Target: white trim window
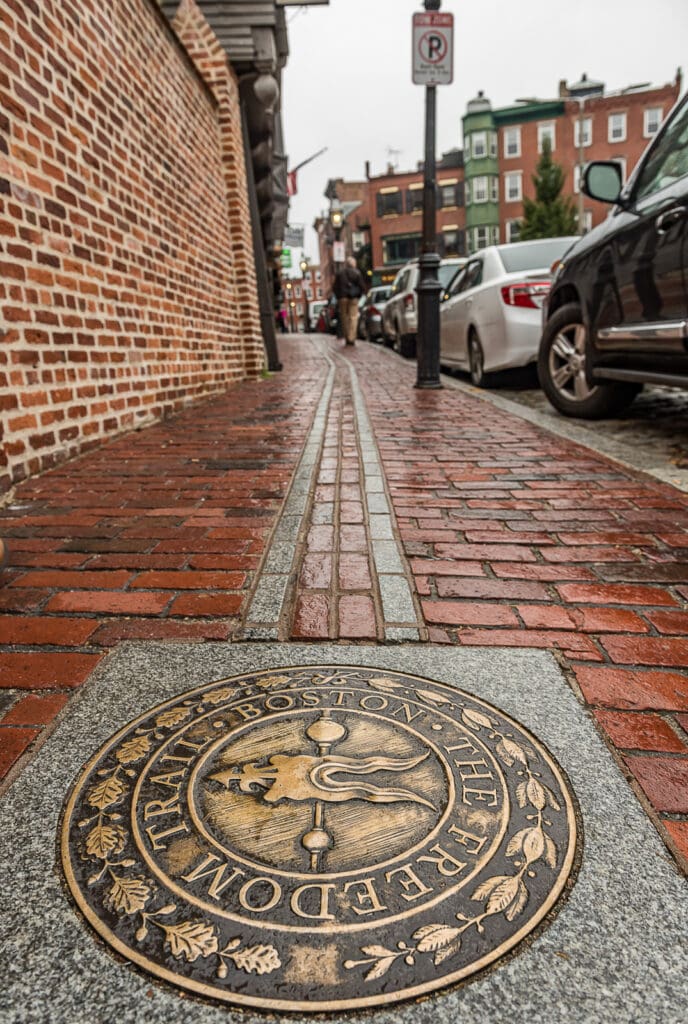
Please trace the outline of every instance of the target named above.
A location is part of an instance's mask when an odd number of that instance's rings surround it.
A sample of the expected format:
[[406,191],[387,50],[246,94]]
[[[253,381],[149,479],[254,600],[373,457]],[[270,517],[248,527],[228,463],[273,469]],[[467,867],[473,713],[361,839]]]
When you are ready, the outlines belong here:
[[301,288],[299,285],[295,285],[294,290],[295,298],[300,299],[302,295]]
[[574,147],[577,149],[581,147],[589,147],[592,143],[592,117],[586,117],[581,119],[577,118],[574,123]]
[[614,143],[626,141],[627,119],[626,112],[611,113],[608,117],[608,143]]
[[322,289],[323,288],[319,287],[316,290],[316,296],[318,300],[322,300]]
[[504,158],[508,159],[513,158],[521,157],[521,130],[520,126],[515,126],[504,129]]
[[487,202],[489,197],[488,194],[488,176],[484,175],[475,177],[472,181],[473,189],[473,203],[477,204]]
[[498,176],[490,176],[490,201],[496,204],[499,200],[499,181]]
[[497,132],[491,131],[489,134],[489,140],[490,156],[494,158],[498,157],[498,137]]
[[646,138],[651,138],[655,136],[659,130],[663,119],[663,110],[660,106],[653,108],[646,108],[643,113],[643,136]]
[[471,204],[471,184],[469,180],[465,180],[464,193],[465,205],[468,206]]
[[471,150],[473,159],[480,159],[486,157],[488,154],[487,131],[480,131],[472,134],[471,139]]
[[554,152],[556,145],[556,131],[554,122],[542,122],[537,125],[538,147],[538,152],[542,154],[543,142],[544,138],[549,138],[552,152]]
[[493,245],[499,245],[499,226],[493,226],[491,230],[492,240]]
[[522,201],[522,171],[505,173],[504,178],[504,197],[506,202]]
[[489,243],[489,226],[481,226],[474,229],[474,235],[475,251],[486,248]]
[[506,223],[506,241],[510,243],[519,241],[520,237],[520,220],[508,220]]

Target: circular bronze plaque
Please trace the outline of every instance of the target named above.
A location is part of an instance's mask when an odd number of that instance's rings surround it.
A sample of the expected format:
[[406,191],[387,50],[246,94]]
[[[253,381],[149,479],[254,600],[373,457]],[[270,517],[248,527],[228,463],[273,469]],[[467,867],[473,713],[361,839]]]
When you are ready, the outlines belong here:
[[409,675],[359,667],[309,666],[248,674],[201,687],[151,710],[119,732],[90,760],[69,798],[63,821],[62,856],[67,880],[77,904],[93,927],[120,953],[153,974],[192,991],[229,1002],[268,1009],[328,1011],[390,1003],[456,983],[497,960],[534,929],[561,896],[574,863],[576,832],[573,798],[556,763],[540,742],[502,712],[455,688]]

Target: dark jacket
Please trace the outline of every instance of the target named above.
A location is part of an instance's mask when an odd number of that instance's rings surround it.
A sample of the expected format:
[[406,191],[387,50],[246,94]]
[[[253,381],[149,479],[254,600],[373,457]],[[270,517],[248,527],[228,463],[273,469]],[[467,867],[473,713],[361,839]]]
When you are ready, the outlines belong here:
[[333,287],[334,293],[337,299],[346,298],[359,298],[365,293],[365,287],[363,279],[358,269],[349,266],[345,266],[338,271],[335,277]]

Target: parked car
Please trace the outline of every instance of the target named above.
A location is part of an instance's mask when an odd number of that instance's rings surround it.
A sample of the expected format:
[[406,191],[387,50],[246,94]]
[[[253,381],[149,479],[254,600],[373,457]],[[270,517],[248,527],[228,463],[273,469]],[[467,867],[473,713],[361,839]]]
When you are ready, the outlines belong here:
[[310,301],[308,304],[308,322],[310,331],[315,331],[318,326],[318,322],[321,310],[326,306],[326,301]]
[[[416,290],[419,279],[419,268],[418,259],[413,259],[400,269],[393,282],[390,295],[383,311],[383,332],[385,342],[393,347],[406,358],[414,358],[416,354],[417,331],[418,327],[417,316],[417,299]],[[438,273],[440,283],[444,289],[454,275],[467,261],[462,258],[448,258],[441,261]]]
[[564,415],[592,419],[617,413],[631,401],[646,382],[688,388],[688,105],[688,96],[676,105],[623,188],[618,164],[603,161],[587,164],[581,185],[586,196],[614,205],[609,217],[570,248],[557,269],[546,309],[538,363],[540,382],[551,404]]
[[336,298],[333,293],[324,304],[318,316],[317,325],[317,330],[326,333],[337,334],[338,330],[338,306]]
[[382,340],[383,336],[382,319],[384,308],[391,292],[391,285],[371,287],[363,299],[359,308],[360,312],[358,330],[359,336],[362,340],[377,341]]
[[469,371],[474,386],[487,386],[489,373],[524,366],[537,360],[541,328],[541,307],[551,284],[550,267],[572,244],[571,236],[490,246],[477,252],[453,278],[442,297],[440,312],[440,365]]

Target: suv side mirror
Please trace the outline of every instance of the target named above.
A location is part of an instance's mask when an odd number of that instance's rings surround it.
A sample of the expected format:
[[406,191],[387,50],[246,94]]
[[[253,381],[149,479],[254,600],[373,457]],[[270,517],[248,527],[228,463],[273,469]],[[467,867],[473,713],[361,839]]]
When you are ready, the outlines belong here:
[[595,161],[588,164],[584,170],[581,186],[583,192],[591,198],[608,203],[618,203],[622,189],[621,169],[615,161]]

